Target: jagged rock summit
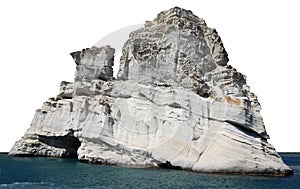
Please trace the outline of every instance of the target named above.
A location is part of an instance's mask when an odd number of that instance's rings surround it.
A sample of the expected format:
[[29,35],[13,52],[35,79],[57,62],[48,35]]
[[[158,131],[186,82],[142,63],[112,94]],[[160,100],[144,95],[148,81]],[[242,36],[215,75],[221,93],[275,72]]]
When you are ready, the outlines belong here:
[[246,83],[245,76],[238,72],[228,64],[228,56],[223,46],[221,39],[215,29],[208,28],[203,19],[197,17],[190,11],[176,7],[166,11],[162,12],[152,21],[147,21],[144,28],[139,29],[131,33],[123,48],[117,78],[113,77],[113,61],[115,50],[108,46],[88,48],[71,54],[76,64],[75,82],[61,82],[60,92],[56,98],[51,98],[43,104],[42,108],[37,110],[31,125],[23,137],[15,143],[9,154],[15,156],[45,156],[77,158],[81,161],[102,164],[114,164],[139,167],[163,167],[178,168],[202,172],[217,173],[236,173],[266,175],[285,175],[292,174],[292,170],[285,164],[272,145],[267,142],[268,138],[260,112],[261,108],[256,96],[252,93]]

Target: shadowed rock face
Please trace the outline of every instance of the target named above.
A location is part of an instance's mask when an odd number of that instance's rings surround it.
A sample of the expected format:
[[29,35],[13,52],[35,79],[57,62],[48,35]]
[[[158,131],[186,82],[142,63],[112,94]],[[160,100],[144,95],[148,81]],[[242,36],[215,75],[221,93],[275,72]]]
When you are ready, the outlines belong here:
[[41,109],[37,110],[31,126],[22,138],[13,147],[9,155],[20,156],[24,155],[66,157],[74,157],[75,152],[78,159],[85,162],[115,164],[139,167],[146,167],[157,166],[213,173],[236,173],[266,175],[287,175],[292,173],[291,169],[285,165],[272,145],[267,142],[268,138],[260,112],[261,107],[256,97],[250,90],[243,75],[227,64],[228,56],[215,29],[208,28],[204,20],[196,16],[190,11],[176,7],[166,11],[162,12],[152,21],[146,22],[145,27],[132,32],[124,45],[117,78],[113,78],[113,62],[114,50],[108,46],[85,49],[71,54],[76,64],[76,73],[74,82],[61,82],[59,95],[46,101]]

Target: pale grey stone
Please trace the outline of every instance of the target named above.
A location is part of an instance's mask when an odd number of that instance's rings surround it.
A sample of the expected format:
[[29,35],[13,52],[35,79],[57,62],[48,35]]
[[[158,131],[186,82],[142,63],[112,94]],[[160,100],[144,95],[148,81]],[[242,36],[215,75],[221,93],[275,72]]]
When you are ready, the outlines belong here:
[[71,55],[77,65],[76,67],[75,80],[76,81],[80,81],[84,80],[89,81],[96,79],[111,80],[113,77],[113,59],[115,51],[114,49],[109,46],[99,47],[95,47],[84,49],[81,51],[79,51],[71,53]]
[[261,108],[256,96],[250,90],[246,83],[246,77],[227,64],[228,58],[222,42],[215,29],[208,28],[203,19],[197,17],[189,11],[176,7],[159,14],[153,22],[148,21],[145,27],[132,32],[123,47],[120,67],[117,78],[113,78],[112,70],[114,49],[108,46],[102,47],[94,47],[71,53],[77,65],[76,75],[74,83],[62,82],[59,95],[55,98],[51,98],[37,111],[30,127],[25,134],[12,148],[9,155],[34,156],[75,157],[82,161],[140,167],[163,166],[212,173],[239,173],[265,175],[287,175],[292,173],[291,169],[284,163],[272,145],[268,143],[268,137],[260,112]]

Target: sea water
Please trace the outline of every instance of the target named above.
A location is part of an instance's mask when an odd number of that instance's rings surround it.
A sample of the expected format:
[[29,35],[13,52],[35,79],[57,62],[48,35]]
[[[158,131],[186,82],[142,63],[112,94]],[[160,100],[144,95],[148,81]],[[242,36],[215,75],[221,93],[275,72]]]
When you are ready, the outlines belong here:
[[154,169],[126,168],[117,166],[93,165],[79,162],[75,160],[66,159],[48,158],[10,157],[3,153],[0,156],[0,188],[51,189],[88,188],[101,188],[105,189],[112,188],[211,188],[254,189],[274,189],[279,188],[286,189],[290,188],[296,189],[300,189],[300,153],[284,153],[280,154],[285,162],[294,170],[294,175],[285,177],[275,177],[255,176],[216,174],[204,174],[187,171],[164,169]]

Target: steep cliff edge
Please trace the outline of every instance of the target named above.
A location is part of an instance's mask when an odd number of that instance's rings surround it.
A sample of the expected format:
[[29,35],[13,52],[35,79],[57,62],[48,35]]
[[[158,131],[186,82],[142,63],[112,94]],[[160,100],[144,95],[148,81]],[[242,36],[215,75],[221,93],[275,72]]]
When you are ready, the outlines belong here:
[[102,163],[144,167],[157,166],[179,168],[201,172],[218,173],[236,173],[279,176],[292,174],[292,170],[284,163],[272,145],[267,142],[268,138],[260,112],[261,108],[256,96],[250,90],[246,83],[246,77],[227,64],[229,58],[215,29],[208,28],[203,19],[197,17],[190,11],[175,7],[167,11],[162,12],[152,21],[146,22],[145,27],[131,33],[123,48],[117,78],[113,77],[113,67],[114,50],[108,46],[100,47],[94,47],[71,53],[76,63],[76,72],[74,82],[61,82],[60,92],[56,98],[51,98],[43,104],[42,108],[37,110],[31,125],[22,138],[16,142],[9,154],[15,156],[48,156],[77,158],[82,161],[102,164]]

